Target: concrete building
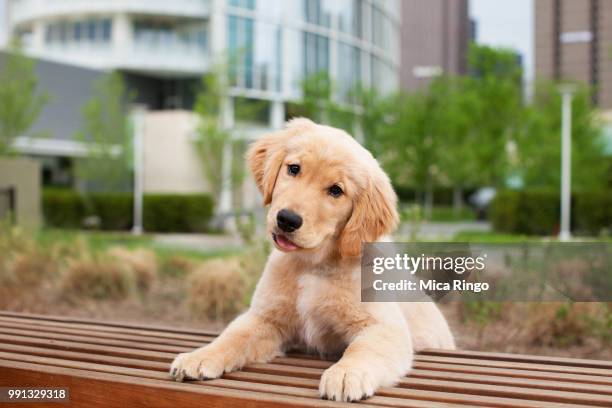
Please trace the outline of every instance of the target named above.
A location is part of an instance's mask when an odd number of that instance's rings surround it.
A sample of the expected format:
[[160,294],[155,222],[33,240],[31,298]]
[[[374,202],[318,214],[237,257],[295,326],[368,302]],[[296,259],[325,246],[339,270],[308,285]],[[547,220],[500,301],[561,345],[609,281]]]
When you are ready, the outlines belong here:
[[[191,108],[193,87],[202,74],[210,69],[221,56],[229,56],[234,62],[231,72],[232,93],[281,104],[296,97],[304,75],[323,70],[328,72],[338,85],[339,98],[356,83],[374,84],[388,92],[397,86],[399,61],[399,0],[176,0],[172,1],[156,0],[8,0],[7,12],[11,33],[21,38],[29,54],[39,58],[101,70],[117,70],[127,73],[130,81],[141,93],[141,101],[154,109]],[[279,119],[284,119],[281,106],[275,106]]]
[[[396,90],[399,82],[400,55],[399,50],[400,0],[173,0],[6,0],[9,34],[20,38],[26,53],[40,61],[41,87],[49,86],[54,98],[35,127],[51,132],[52,137],[42,141],[31,135],[20,137],[18,148],[25,152],[69,164],[71,158],[82,154],[82,149],[71,140],[80,117],[80,107],[85,101],[95,77],[112,70],[122,71],[130,88],[136,91],[136,103],[147,108],[143,129],[145,160],[145,192],[201,192],[206,186],[191,148],[195,123],[192,108],[197,87],[203,74],[210,71],[224,58],[229,59],[228,73],[230,89],[222,104],[223,125],[235,131],[235,138],[251,139],[270,130],[279,128],[287,118],[286,105],[300,98],[301,81],[307,76],[322,71],[327,72],[336,85],[333,97],[348,104],[349,91],[358,83],[375,87],[384,94]],[[257,117],[241,117],[242,106],[254,102],[263,105]],[[223,211],[231,207],[231,192],[225,191],[219,201]],[[55,106],[65,98],[69,94],[68,108]],[[52,71],[59,71],[52,81],[43,78]],[[64,109],[60,114],[50,114],[55,109]],[[70,67],[78,67],[80,72],[72,72]],[[229,150],[225,159],[231,160],[232,154]]]
[[604,0],[534,0],[535,48],[535,65],[537,77],[549,79],[579,81],[594,87],[593,100],[600,108],[612,110],[612,2]]
[[411,92],[420,89],[426,86],[432,78],[442,74],[465,74],[467,67],[467,56],[471,25],[468,14],[468,0],[411,0],[402,2],[401,51],[401,68],[400,75],[402,88]]

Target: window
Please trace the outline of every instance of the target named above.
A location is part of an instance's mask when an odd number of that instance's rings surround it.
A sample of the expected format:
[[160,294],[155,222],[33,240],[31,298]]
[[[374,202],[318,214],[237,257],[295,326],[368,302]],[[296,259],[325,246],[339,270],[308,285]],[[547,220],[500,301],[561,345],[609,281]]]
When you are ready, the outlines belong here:
[[88,42],[107,43],[111,41],[112,29],[112,20],[109,18],[94,18],[83,21],[71,21],[67,20],[54,22],[49,24],[45,27],[45,42],[48,44],[87,43]]
[[329,11],[328,12],[329,7],[324,7],[326,6],[326,2],[322,0],[304,0],[304,12],[305,20],[310,23],[326,27],[330,27],[331,19]]
[[104,19],[100,21],[100,24],[101,40],[105,42],[109,42],[111,38],[112,28],[112,21],[109,19]]
[[230,61],[230,80],[232,85],[250,89],[269,90],[280,90],[281,34],[280,29],[277,25],[261,22],[256,22],[252,19],[230,15],[228,19],[228,46]]
[[78,42],[79,41],[81,41],[82,35],[82,26],[81,22],[78,22],[78,21],[73,24],[73,39]]
[[349,45],[341,42],[338,45],[338,69],[337,76],[339,96],[344,100],[348,101],[352,93],[361,81],[361,53],[358,48]]
[[322,71],[329,72],[329,39],[326,37],[312,33],[304,32],[304,76],[306,77]]

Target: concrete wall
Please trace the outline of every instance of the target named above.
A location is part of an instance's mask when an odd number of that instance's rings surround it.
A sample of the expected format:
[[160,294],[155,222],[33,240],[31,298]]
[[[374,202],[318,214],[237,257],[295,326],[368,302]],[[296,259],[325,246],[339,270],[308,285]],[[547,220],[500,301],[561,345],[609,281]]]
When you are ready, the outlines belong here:
[[41,213],[41,176],[40,163],[36,160],[24,158],[0,158],[0,190],[6,188],[11,187],[15,188],[16,194],[16,218],[17,224],[26,228],[36,228],[40,226],[42,220]]
[[[80,129],[82,121],[82,109],[91,97],[96,81],[103,77],[104,72],[67,65],[38,59],[35,66],[35,71],[39,81],[38,86],[39,92],[46,92],[50,98],[29,133],[21,136],[35,136],[40,133],[55,139],[61,139],[72,140],[76,132]],[[7,56],[6,52],[0,52],[0,68],[2,67]]]
[[193,141],[196,119],[193,113],[186,111],[145,112],[143,145],[144,153],[144,193],[200,193],[209,191],[199,158],[194,148]]

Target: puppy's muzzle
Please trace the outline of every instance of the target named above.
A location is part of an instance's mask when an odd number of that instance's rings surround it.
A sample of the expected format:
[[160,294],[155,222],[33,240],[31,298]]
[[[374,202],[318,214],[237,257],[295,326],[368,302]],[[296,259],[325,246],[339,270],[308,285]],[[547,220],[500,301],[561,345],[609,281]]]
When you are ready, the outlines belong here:
[[298,214],[290,210],[286,209],[281,209],[277,214],[277,226],[283,231],[289,233],[294,231],[298,229],[302,226],[303,221],[302,217]]

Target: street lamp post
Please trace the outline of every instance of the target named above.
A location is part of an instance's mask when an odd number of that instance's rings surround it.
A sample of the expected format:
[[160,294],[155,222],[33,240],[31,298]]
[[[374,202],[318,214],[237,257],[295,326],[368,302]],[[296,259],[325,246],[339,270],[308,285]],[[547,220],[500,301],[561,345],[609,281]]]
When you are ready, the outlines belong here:
[[570,226],[571,206],[571,127],[572,105],[572,100],[575,90],[575,86],[570,84],[560,85],[559,90],[562,96],[562,118],[561,141],[561,196],[560,200],[561,208],[560,231],[558,237],[560,241],[569,241],[571,238]]
[[143,231],[143,167],[144,163],[143,150],[144,114],[144,109],[140,107],[135,107],[132,117],[133,135],[134,186],[133,197],[133,224],[132,233],[135,235],[141,235]]

